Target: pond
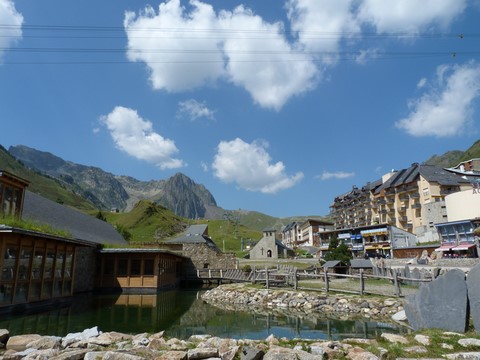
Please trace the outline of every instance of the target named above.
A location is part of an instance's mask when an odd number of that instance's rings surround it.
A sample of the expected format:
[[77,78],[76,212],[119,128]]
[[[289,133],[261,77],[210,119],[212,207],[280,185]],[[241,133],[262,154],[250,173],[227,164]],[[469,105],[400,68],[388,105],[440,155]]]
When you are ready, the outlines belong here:
[[194,334],[208,334],[220,337],[236,339],[244,338],[258,340],[264,339],[272,334],[278,337],[312,339],[330,339],[335,340],[354,337],[373,338],[384,332],[397,333],[405,333],[405,329],[394,324],[363,320],[341,320],[319,315],[315,316],[281,315],[270,313],[260,313],[237,311],[226,311],[205,303],[200,297],[203,290],[174,290],[150,294],[108,294],[83,294],[75,296],[68,305],[42,312],[19,315],[3,315],[0,319],[0,329],[8,329],[11,335],[34,333],[61,336],[96,326],[102,331],[115,331],[133,334],[147,332],[152,333],[165,330],[165,336],[186,339]]

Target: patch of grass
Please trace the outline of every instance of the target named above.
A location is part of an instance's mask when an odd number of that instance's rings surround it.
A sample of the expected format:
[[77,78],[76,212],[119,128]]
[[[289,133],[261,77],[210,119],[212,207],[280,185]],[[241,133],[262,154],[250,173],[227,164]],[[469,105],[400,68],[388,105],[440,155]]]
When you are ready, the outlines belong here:
[[2,224],[10,227],[22,229],[41,233],[53,235],[65,238],[72,238],[72,234],[66,231],[53,228],[50,224],[41,224],[36,222],[25,220],[11,216],[5,216],[0,218],[0,224]]

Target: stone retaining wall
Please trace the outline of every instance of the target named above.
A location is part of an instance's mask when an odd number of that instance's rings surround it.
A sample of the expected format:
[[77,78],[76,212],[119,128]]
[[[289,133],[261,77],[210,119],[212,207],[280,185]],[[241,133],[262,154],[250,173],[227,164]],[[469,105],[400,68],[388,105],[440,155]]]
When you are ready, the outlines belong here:
[[202,299],[216,306],[224,308],[228,310],[236,310],[245,309],[252,310],[252,308],[282,309],[287,310],[290,314],[294,311],[305,313],[317,312],[340,315],[359,316],[370,318],[375,318],[390,319],[392,315],[397,313],[403,309],[403,301],[397,298],[382,298],[362,297],[358,295],[327,295],[320,293],[298,291],[262,289],[260,290],[246,286],[242,284],[225,284],[217,287],[206,292],[202,295]]

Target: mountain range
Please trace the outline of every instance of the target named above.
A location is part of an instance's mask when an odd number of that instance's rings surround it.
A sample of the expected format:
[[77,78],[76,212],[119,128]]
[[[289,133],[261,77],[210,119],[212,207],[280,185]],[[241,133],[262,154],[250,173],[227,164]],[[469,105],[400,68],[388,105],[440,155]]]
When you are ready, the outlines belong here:
[[[163,206],[171,211],[177,216],[189,219],[233,219],[254,229],[260,229],[271,226],[279,228],[290,221],[305,219],[307,215],[294,218],[279,219],[253,211],[243,210],[226,210],[218,206],[214,197],[206,187],[196,182],[180,172],[165,180],[140,181],[132,177],[112,174],[97,167],[82,165],[67,161],[51,153],[37,150],[24,145],[11,146],[8,150],[0,146],[0,169],[10,171],[31,181],[30,189],[55,201],[79,208],[84,211],[105,210],[109,211],[113,209],[123,212],[130,212],[139,201],[146,200]],[[455,150],[447,152],[441,155],[434,155],[423,163],[442,167],[456,166],[459,162],[480,156],[480,139],[465,151]]]
[[116,209],[123,212],[129,212],[141,200],[148,200],[162,205],[179,216],[192,219],[201,218],[213,219],[222,217],[226,210],[218,207],[212,194],[202,185],[197,183],[182,173],[178,173],[166,180],[141,181],[132,177],[115,175],[96,167],[82,165],[67,161],[51,153],[41,151],[22,145],[9,147],[8,152],[28,168],[49,176],[61,183],[63,187],[85,198],[97,208],[103,210]]

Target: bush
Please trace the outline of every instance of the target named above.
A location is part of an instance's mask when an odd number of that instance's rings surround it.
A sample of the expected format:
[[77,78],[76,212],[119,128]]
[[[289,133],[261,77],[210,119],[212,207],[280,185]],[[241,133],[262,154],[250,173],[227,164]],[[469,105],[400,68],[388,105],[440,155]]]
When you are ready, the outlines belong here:
[[246,273],[250,273],[252,270],[251,266],[248,264],[247,264],[242,267],[242,271]]

